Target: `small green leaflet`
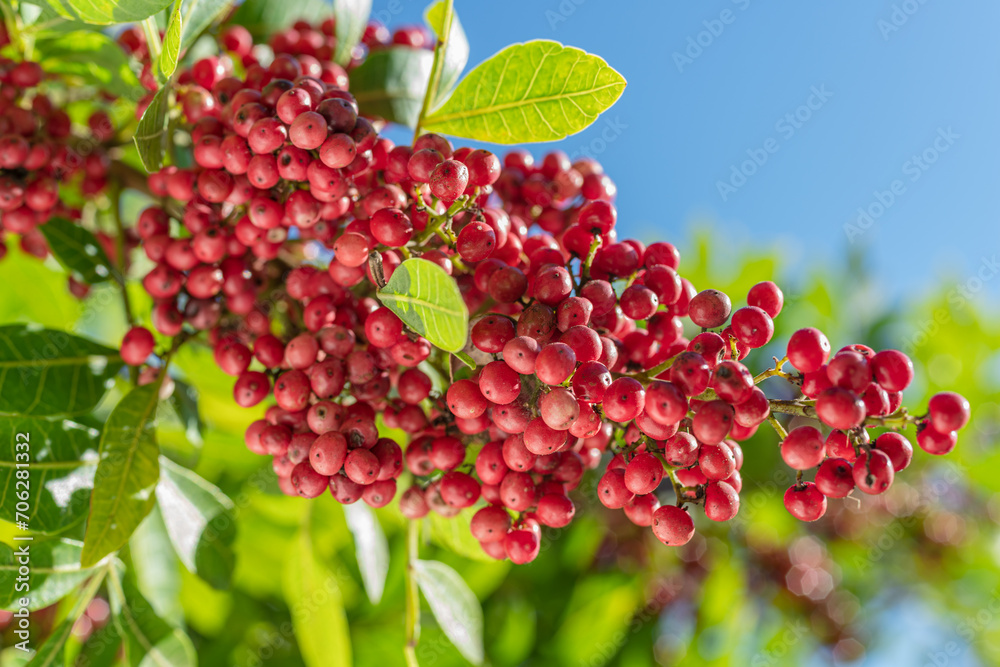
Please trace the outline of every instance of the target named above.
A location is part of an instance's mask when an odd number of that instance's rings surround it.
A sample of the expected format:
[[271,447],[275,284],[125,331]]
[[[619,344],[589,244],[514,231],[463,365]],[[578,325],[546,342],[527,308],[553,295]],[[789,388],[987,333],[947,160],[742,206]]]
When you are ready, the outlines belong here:
[[110,280],[113,271],[110,260],[101,245],[90,231],[77,224],[63,218],[55,217],[39,227],[45,237],[56,259],[66,268],[78,276],[84,282],[91,285]]
[[343,506],[346,522],[354,538],[357,561],[367,596],[373,604],[378,604],[381,600],[389,567],[389,549],[386,537],[373,510],[364,503],[355,503]]
[[406,260],[396,268],[388,282],[378,293],[379,300],[399,317],[410,329],[423,336],[432,344],[446,351],[458,352],[465,346],[468,333],[469,312],[455,280],[436,264],[427,260],[415,258]]
[[[451,24],[444,50],[443,66],[436,90],[432,94],[431,102],[429,108],[433,111],[444,101],[456,86],[468,61],[470,49],[469,43],[458,17],[457,12],[453,11]],[[440,0],[427,8],[424,15],[425,22],[434,32],[440,40],[444,32],[444,27],[446,4],[446,0]]]
[[182,3],[178,0],[175,4],[163,41],[158,64],[158,78],[162,84],[174,73],[180,56],[183,26],[184,20],[181,13]]
[[48,4],[63,17],[97,25],[109,25],[123,23],[139,22],[161,11],[170,5],[170,0],[48,0]]
[[429,50],[397,46],[371,52],[363,63],[351,71],[351,92],[357,101],[362,113],[383,118],[389,121],[412,127],[417,123],[430,76],[433,54]]
[[163,85],[157,92],[144,112],[134,135],[134,141],[138,150],[139,156],[147,172],[158,171],[162,165],[166,133],[165,126],[169,92],[169,85]]
[[90,566],[125,544],[130,536],[150,511],[155,503],[154,489],[160,475],[158,456],[159,452],[155,436],[155,421],[160,383],[154,383],[134,389],[121,400],[108,417],[100,441],[100,460],[97,469],[82,557],[83,566]]
[[372,0],[335,0],[333,7],[335,23],[336,48],[334,58],[337,63],[346,66],[351,60],[351,53],[362,37],[372,8]]
[[626,85],[625,79],[598,56],[548,40],[537,40],[508,47],[478,66],[467,75],[441,107],[423,121],[425,130],[476,140],[504,144],[559,140],[583,130],[620,97]]
[[0,412],[27,415],[80,415],[91,411],[106,393],[109,383],[122,365],[118,351],[65,332],[22,325],[0,326]]
[[[18,448],[18,442],[29,446],[31,459],[28,470],[28,505],[31,509],[28,520],[32,531],[49,534],[59,533],[81,522],[87,514],[98,456],[99,434],[97,430],[66,419],[45,419],[20,416],[0,416],[0,485],[12,491],[0,498],[0,520],[15,523],[18,499],[15,495],[18,455],[24,453],[24,447]],[[27,434],[30,439],[26,441],[16,434]]]
[[438,623],[449,639],[466,659],[475,664],[481,664],[484,659],[483,632],[483,613],[479,602],[475,595],[457,572],[446,564],[436,561],[416,560],[413,564],[418,585],[427,600]]
[[[0,542],[0,608],[17,607],[20,598],[27,597],[29,610],[38,610],[55,603],[70,593],[94,571],[80,567],[80,556],[82,545],[79,541],[64,539],[48,539],[50,540],[16,543],[14,547]],[[28,543],[30,547],[30,570],[25,587],[18,591],[15,584],[20,564],[16,561],[14,549]]]

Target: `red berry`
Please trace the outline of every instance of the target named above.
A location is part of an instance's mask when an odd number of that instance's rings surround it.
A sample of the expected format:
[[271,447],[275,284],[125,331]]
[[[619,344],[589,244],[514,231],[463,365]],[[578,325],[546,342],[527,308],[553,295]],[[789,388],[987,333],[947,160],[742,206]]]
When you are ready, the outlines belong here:
[[913,449],[911,444],[907,438],[900,434],[895,432],[888,432],[878,436],[872,446],[876,449],[885,452],[889,457],[895,472],[899,472],[908,467],[912,459],[913,453]]
[[933,395],[928,404],[928,408],[931,426],[940,433],[945,433],[962,429],[968,422],[970,418],[970,405],[967,399],[954,392],[943,392]]
[[864,402],[852,391],[838,387],[833,387],[823,391],[817,398],[816,407],[817,415],[824,424],[836,429],[847,430],[857,427],[863,422],[866,413]]
[[667,505],[658,508],[652,514],[652,520],[651,524],[654,535],[664,544],[668,546],[681,546],[689,542],[695,531],[692,518],[688,512],[681,508],[671,505]]
[[827,500],[814,483],[805,482],[800,485],[793,485],[784,493],[784,504],[789,513],[800,520],[808,522],[816,521],[825,514],[827,507]]
[[810,373],[821,368],[829,356],[831,349],[829,341],[822,332],[814,328],[806,328],[799,330],[792,334],[787,347],[787,356],[791,364],[802,373]]
[[847,496],[855,487],[851,462],[842,458],[828,458],[820,465],[815,477],[815,485],[824,496],[835,498],[842,498]]
[[880,494],[887,490],[894,480],[894,470],[889,456],[883,451],[873,449],[869,452],[862,452],[853,465],[853,475],[856,486],[864,493],[874,495]]
[[155,341],[151,332],[144,327],[134,326],[127,332],[123,338],[120,351],[123,361],[130,366],[138,366],[144,363],[145,361],[153,351],[155,345]]
[[783,294],[779,287],[774,283],[770,281],[764,281],[753,286],[748,292],[747,301],[748,305],[758,307],[768,314],[771,318],[775,318],[781,312],[783,305]]
[[825,456],[825,442],[821,432],[816,428],[809,426],[800,426],[789,432],[787,437],[781,442],[781,452],[782,458],[787,465],[796,470],[806,470],[818,466]]
[[906,389],[912,381],[914,376],[914,371],[912,362],[907,355],[897,350],[884,350],[874,355],[869,361],[876,382],[888,392],[900,392]]
[[723,481],[713,481],[708,483],[705,492],[705,512],[708,519],[719,522],[727,521],[735,517],[739,510],[739,495],[731,485]]
[[628,464],[625,470],[624,481],[626,487],[631,493],[639,495],[649,494],[656,490],[662,479],[664,471],[661,461],[652,454],[645,451],[636,455]]
[[732,308],[730,298],[721,291],[711,289],[700,292],[693,297],[688,305],[688,314],[693,322],[700,327],[708,329],[722,326],[729,318]]

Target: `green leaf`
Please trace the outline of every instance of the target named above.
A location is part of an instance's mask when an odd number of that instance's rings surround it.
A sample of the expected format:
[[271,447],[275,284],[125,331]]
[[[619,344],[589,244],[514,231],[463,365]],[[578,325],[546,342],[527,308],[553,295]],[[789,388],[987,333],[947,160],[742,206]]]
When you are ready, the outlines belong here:
[[125,641],[127,664],[133,667],[196,667],[197,657],[190,639],[182,630],[172,627],[157,615],[149,603],[128,578],[119,578],[118,573],[113,570],[110,579],[111,602],[118,631]]
[[108,554],[123,546],[136,528],[150,511],[155,503],[154,488],[159,478],[158,448],[155,437],[154,423],[158,402],[159,383],[155,382],[133,390],[121,400],[108,417],[100,442],[100,456],[84,543],[82,562],[86,566],[92,565]]
[[141,21],[161,11],[170,5],[170,0],[48,0],[48,4],[61,16],[91,24],[108,25]]
[[181,11],[182,3],[176,0],[173,11],[165,33],[158,63],[159,77],[161,83],[170,78],[175,70],[180,56],[183,25],[184,21]]
[[626,85],[625,79],[598,56],[548,40],[537,40],[508,47],[478,66],[467,75],[444,104],[424,121],[423,129],[465,138],[503,144],[559,140],[583,130],[619,98]]
[[65,663],[65,645],[75,624],[75,620],[65,620],[56,627],[37,650],[28,663],[28,667],[62,667]]
[[331,10],[329,2],[322,0],[297,0],[293,2],[284,2],[273,0],[245,0],[231,18],[230,23],[241,25],[247,28],[258,41],[289,26],[298,19],[317,20],[317,17],[328,16]]
[[185,53],[210,25],[221,18],[236,4],[234,0],[184,0],[183,5],[184,19],[181,32],[180,49],[181,53]]
[[406,260],[395,270],[387,283],[378,293],[379,300],[397,315],[411,329],[424,337],[435,346],[450,352],[458,352],[465,346],[468,333],[469,312],[455,280],[438,265],[427,260],[415,258]]
[[[46,607],[60,600],[71,592],[92,573],[92,569],[82,567],[80,563],[82,545],[79,541],[64,539],[40,540],[16,542],[13,546],[0,542],[0,608],[14,608],[21,597],[27,597],[29,601],[28,608],[33,611]],[[17,550],[25,547],[29,548],[30,558],[27,592],[15,590],[18,568],[23,564],[18,561]]]
[[120,46],[109,36],[97,31],[77,30],[70,32],[54,32],[47,29],[36,38],[34,47],[37,59],[46,73],[63,75],[71,83],[77,85],[92,85],[120,97],[134,101],[145,93],[129,65],[128,58]]
[[335,23],[335,29],[336,45],[334,58],[337,63],[345,66],[350,63],[352,50],[360,41],[364,33],[372,7],[372,0],[335,0],[333,8]]
[[156,489],[156,495],[171,542],[185,567],[217,589],[228,589],[235,563],[232,545],[235,539],[235,520],[232,514],[233,504],[220,490],[191,471],[161,456],[160,462],[162,474]]
[[168,400],[186,429],[186,437],[196,449],[201,447],[203,440],[205,425],[200,413],[198,402],[198,391],[191,385],[183,381],[174,379],[174,390]]
[[180,564],[167,532],[166,526],[158,506],[154,507],[128,540],[128,553],[132,568],[131,570],[137,589],[152,606],[157,615],[173,625],[180,625],[184,618],[180,597],[181,583]]
[[350,635],[340,589],[334,576],[314,555],[309,534],[305,529],[299,531],[299,537],[284,570],[284,588],[285,598],[291,611],[294,631],[306,667],[347,667],[352,664]]
[[401,46],[372,51],[363,63],[351,72],[351,90],[363,114],[380,117],[389,121],[412,127],[416,126],[430,76],[433,55],[431,51]]
[[154,172],[159,170],[162,165],[163,154],[165,149],[166,135],[165,124],[169,93],[169,86],[165,85],[160,87],[143,114],[133,137],[142,163],[147,172]]
[[[440,78],[431,99],[430,109],[434,110],[441,105],[455,88],[468,61],[470,50],[469,42],[458,18],[457,13],[453,11],[450,30],[444,48],[444,58]],[[440,40],[444,32],[446,1],[440,0],[425,10],[424,19]]]
[[414,564],[416,580],[442,630],[465,658],[475,664],[481,664],[484,658],[483,637],[483,613],[479,601],[457,572],[449,566],[437,561],[417,560]]
[[470,355],[464,352],[459,351],[454,353],[454,356],[462,362],[468,368],[473,370],[477,367],[475,362]]
[[388,544],[384,533],[372,509],[362,502],[343,506],[347,524],[354,538],[356,555],[366,593],[370,601],[377,605],[381,600],[389,567],[389,557]]
[[110,381],[122,366],[118,351],[65,332],[22,325],[0,326],[0,412],[28,415],[71,415],[84,414],[92,410],[105,394]]
[[82,646],[80,652],[73,663],[74,667],[111,667],[116,663],[118,651],[121,645],[121,637],[114,623],[108,623],[89,636]]
[[53,254],[60,263],[85,283],[92,285],[109,280],[112,276],[114,270],[108,257],[103,248],[92,233],[78,224],[63,218],[53,218],[39,228],[48,242]]
[[[9,491],[0,497],[0,520],[14,523],[19,520],[25,520],[33,532],[48,534],[59,533],[78,523],[86,516],[95,473],[99,446],[99,431],[68,420],[51,420],[14,416],[0,416],[0,484]],[[24,481],[17,478],[17,463],[25,463],[25,453],[30,454],[30,464],[26,469],[28,477]],[[18,516],[17,505],[23,501],[28,509]],[[26,491],[27,500],[22,501],[15,495]],[[29,446],[28,452],[19,447],[24,444]],[[25,481],[28,485],[27,491],[23,486]]]

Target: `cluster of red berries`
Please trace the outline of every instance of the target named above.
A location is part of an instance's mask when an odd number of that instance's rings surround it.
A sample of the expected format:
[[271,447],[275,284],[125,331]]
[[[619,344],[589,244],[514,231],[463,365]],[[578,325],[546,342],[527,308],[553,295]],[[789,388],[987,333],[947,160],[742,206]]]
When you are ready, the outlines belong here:
[[[785,496],[790,513],[807,521],[822,516],[827,497],[843,497],[856,485],[867,493],[882,493],[908,461],[913,447],[896,432],[869,443],[865,426],[901,426],[918,421],[898,408],[914,369],[904,354],[851,345],[829,360],[830,345],[819,331],[806,329],[793,334],[786,356],[800,375],[773,371],[802,386],[802,399],[781,402],[768,399],[742,360],[771,341],[784,296],[774,282],[756,284],[736,312],[727,294],[697,289],[678,273],[680,254],[672,244],[617,240],[616,187],[597,162],[549,152],[537,166],[529,152],[515,150],[501,161],[489,151],[455,147],[444,137],[425,133],[408,147],[379,136],[380,121],[363,118],[349,89],[349,72],[331,63],[333,24],[299,24],[271,40],[277,56],[266,66],[254,60],[248,35],[230,27],[221,36],[226,49],[243,60],[246,76],[234,76],[227,56],[202,59],[180,75],[178,96],[191,138],[193,167],[168,167],[149,177],[149,191],[163,202],[143,212],[135,225],[147,257],[156,263],[143,282],[156,302],[151,323],[164,336],[207,330],[220,369],[237,378],[233,394],[238,405],[253,407],[273,395],[275,404],[245,432],[249,449],[271,457],[283,491],[310,498],[329,490],[340,502],[383,506],[394,498],[404,465],[413,480],[400,498],[401,511],[415,520],[431,511],[450,517],[485,500],[470,523],[486,554],[524,564],[539,554],[542,526],[565,527],[576,513],[570,493],[588,470],[604,466],[597,497],[669,545],[686,544],[695,532],[686,505],[702,505],[709,520],[726,521],[738,513],[743,442],[775,411],[815,417],[835,431],[825,438],[814,426],[797,427],[782,440],[782,456],[797,471],[819,467],[815,482],[798,481]],[[377,291],[408,256],[431,260],[454,278],[473,317],[467,350],[478,366],[437,391],[433,376],[450,377],[450,359],[377,301]],[[956,394],[938,394],[917,440],[927,452],[945,454],[968,419],[968,404]],[[141,365],[155,349],[153,334],[137,326],[123,340],[122,357],[128,364]],[[378,434],[376,415],[409,435],[405,448]],[[672,485],[676,504],[661,505],[657,490]],[[422,48],[415,35],[397,35],[392,41]],[[369,47],[385,39],[372,27]]]
[[[60,184],[72,184],[84,197],[93,198],[105,189],[110,161],[103,145],[114,137],[115,132],[109,117],[104,111],[95,111],[89,118],[87,132],[75,132],[69,115],[55,104],[39,87],[44,82],[44,74],[39,63],[28,61],[16,62],[0,57],[0,259],[8,252],[2,237],[4,231],[19,235],[22,250],[41,259],[49,254],[48,244],[38,228],[54,216],[78,220],[81,211],[64,203],[60,196]],[[85,292],[87,287],[71,281],[74,293]],[[114,243],[106,243],[106,250]]]

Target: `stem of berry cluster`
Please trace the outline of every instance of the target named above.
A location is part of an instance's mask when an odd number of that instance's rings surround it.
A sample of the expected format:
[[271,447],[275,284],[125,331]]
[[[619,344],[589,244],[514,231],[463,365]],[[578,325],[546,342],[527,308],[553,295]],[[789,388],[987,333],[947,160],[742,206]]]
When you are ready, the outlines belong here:
[[407,667],[420,667],[416,654],[416,648],[419,637],[420,627],[420,608],[419,589],[415,575],[415,564],[419,555],[419,540],[420,520],[412,520],[408,523],[407,532],[407,556],[405,596],[406,630],[404,651]]
[[422,123],[430,110],[430,106],[441,77],[444,65],[444,52],[448,42],[454,15],[453,0],[445,0],[444,7],[443,23],[434,54],[431,72],[420,113],[414,131],[414,143],[420,135]]

